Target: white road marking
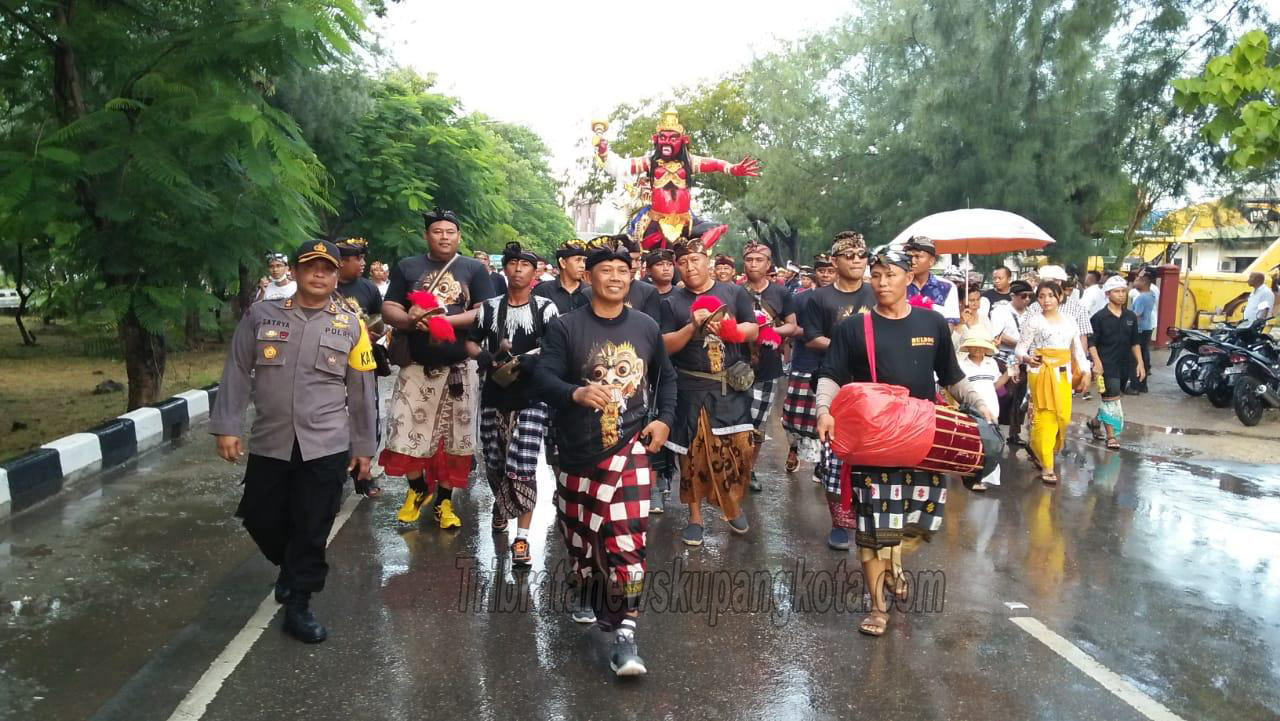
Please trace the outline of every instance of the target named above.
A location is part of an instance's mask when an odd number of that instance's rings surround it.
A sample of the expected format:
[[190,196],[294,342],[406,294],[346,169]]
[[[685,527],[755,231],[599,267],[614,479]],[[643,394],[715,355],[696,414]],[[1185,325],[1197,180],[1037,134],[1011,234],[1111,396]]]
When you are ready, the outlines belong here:
[[[274,589],[262,602],[244,626],[219,654],[170,716],[168,721],[197,721],[202,718],[208,706],[214,699],[226,680],[242,661],[270,623],[281,606],[274,601]],[[326,544],[330,544],[364,496],[352,494],[344,503],[337,516]]]
[[1122,677],[1108,669],[1079,648],[1033,617],[1011,617],[1011,622],[1018,626],[1143,715],[1153,721],[1185,721]]
[[1014,601],[1004,602],[1004,605],[1010,610],[1024,610],[1029,608],[1028,606],[1020,602]]

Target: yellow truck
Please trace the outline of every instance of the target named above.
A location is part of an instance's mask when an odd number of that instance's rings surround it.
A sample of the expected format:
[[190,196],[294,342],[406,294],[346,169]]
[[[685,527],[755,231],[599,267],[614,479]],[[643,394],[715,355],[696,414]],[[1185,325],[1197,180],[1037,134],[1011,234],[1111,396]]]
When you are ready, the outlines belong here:
[[1179,327],[1206,328],[1216,322],[1239,320],[1250,290],[1247,281],[1252,272],[1262,272],[1270,283],[1275,279],[1280,265],[1280,200],[1261,199],[1243,202],[1240,208],[1229,208],[1218,202],[1199,204],[1170,213],[1157,224],[1156,233],[1138,241],[1128,255],[1127,264],[1143,263],[1154,264],[1174,263],[1182,267],[1179,309],[1176,323]]

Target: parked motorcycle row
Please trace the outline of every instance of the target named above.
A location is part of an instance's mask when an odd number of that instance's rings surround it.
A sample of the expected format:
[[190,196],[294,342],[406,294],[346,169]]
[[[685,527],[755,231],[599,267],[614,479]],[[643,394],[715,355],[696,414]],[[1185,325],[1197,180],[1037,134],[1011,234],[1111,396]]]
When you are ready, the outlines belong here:
[[1265,332],[1265,320],[1233,326],[1222,325],[1209,331],[1186,329],[1170,329],[1171,344],[1168,364],[1173,365],[1176,382],[1185,393],[1192,396],[1204,396],[1217,408],[1232,407],[1240,421],[1247,426],[1257,426],[1268,408],[1280,408],[1280,344]]

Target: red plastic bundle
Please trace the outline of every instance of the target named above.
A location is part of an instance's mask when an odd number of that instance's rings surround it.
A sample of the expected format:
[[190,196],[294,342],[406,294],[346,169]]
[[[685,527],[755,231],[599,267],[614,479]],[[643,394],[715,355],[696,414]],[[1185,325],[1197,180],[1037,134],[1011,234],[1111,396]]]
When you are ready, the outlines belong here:
[[917,295],[908,299],[908,305],[914,306],[926,309],[932,309],[934,305],[932,299],[922,295]]
[[914,468],[922,462],[931,449],[935,433],[935,416],[934,403],[910,397],[906,388],[882,383],[849,383],[840,389],[833,400],[830,411],[835,421],[832,451],[847,463],[858,466]]

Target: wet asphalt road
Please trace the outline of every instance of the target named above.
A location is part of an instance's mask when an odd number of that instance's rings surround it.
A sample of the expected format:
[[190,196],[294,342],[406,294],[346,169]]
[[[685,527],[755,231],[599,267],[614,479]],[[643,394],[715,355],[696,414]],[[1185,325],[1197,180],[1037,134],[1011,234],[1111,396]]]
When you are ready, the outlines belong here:
[[[932,590],[912,611],[895,613],[885,638],[857,635],[858,608],[834,607],[826,580],[855,569],[853,552],[833,552],[824,545],[829,522],[819,485],[781,470],[784,440],[776,421],[760,469],[767,489],[747,502],[752,531],[740,539],[709,512],[706,546],[688,550],[677,541],[687,515],[677,504],[649,525],[650,574],[683,572],[680,596],[652,595],[637,636],[650,673],[639,682],[618,682],[607,670],[608,637],[572,623],[556,598],[554,576],[566,556],[552,525],[551,478],[543,476],[532,539],[536,564],[530,573],[512,573],[505,543],[488,533],[490,494],[482,480],[457,499],[464,529],[442,533],[428,521],[406,532],[393,522],[404,484],[391,479],[381,500],[360,502],[330,546],[330,586],[314,603],[331,640],[307,647],[281,634],[278,614],[208,704],[203,719],[656,718],[1142,719],[1141,713],[1010,620],[1033,617],[1183,719],[1280,719],[1280,467],[1193,463],[1123,451],[1111,454],[1073,431],[1056,490],[1032,481],[1025,453],[1005,460],[1005,486],[979,497],[953,484],[943,533],[906,561],[908,571],[941,571],[919,582]],[[210,439],[198,432],[0,526],[0,719],[167,719],[269,592],[274,573],[232,518],[242,468],[215,460]],[[768,593],[730,595],[732,571],[767,572]],[[725,599],[736,602],[712,621],[710,609]],[[708,604],[697,583],[711,583]]]

